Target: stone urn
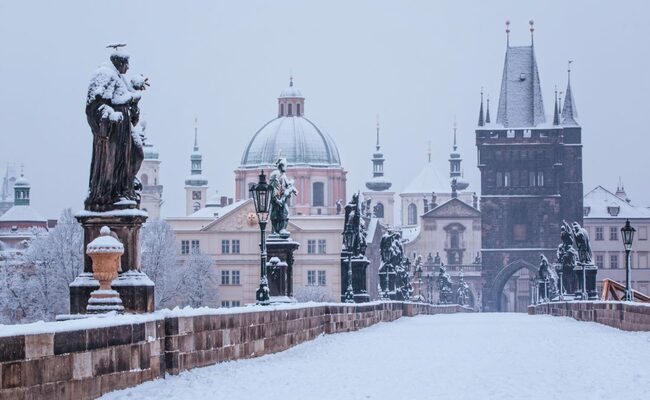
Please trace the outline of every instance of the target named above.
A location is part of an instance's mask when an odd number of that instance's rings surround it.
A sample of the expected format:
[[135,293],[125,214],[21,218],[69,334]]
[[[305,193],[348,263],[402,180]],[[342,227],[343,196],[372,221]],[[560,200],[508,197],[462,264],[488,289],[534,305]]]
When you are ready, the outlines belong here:
[[120,313],[124,312],[124,308],[118,292],[111,288],[111,283],[118,275],[118,271],[120,263],[120,258],[124,252],[124,246],[116,239],[111,235],[111,231],[107,226],[103,226],[100,231],[100,236],[87,245],[86,254],[92,258],[92,270],[93,276],[100,284],[99,288],[91,293],[87,308],[87,313],[103,313],[113,311]]

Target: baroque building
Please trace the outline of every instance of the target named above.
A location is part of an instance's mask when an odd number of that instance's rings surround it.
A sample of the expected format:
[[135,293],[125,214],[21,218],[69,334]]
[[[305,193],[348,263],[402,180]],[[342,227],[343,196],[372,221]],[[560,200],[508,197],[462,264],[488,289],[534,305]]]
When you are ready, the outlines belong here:
[[[162,195],[163,191],[163,187],[160,182],[160,167],[161,161],[157,150],[148,140],[144,145],[144,159],[138,174],[138,178],[142,184],[141,205],[141,209],[147,212],[150,220],[160,219],[161,215],[161,207],[163,203]],[[143,135],[147,124],[140,123]]]
[[28,180],[21,174],[14,182],[14,205],[0,217],[0,251],[7,252],[12,252],[19,251],[27,247],[27,242],[38,234],[48,230],[48,220],[39,213],[30,203],[30,198],[31,186]]
[[[562,220],[582,222],[583,208],[581,128],[579,124],[569,76],[564,103],[560,104],[556,96],[553,117],[548,120],[545,114],[539,74],[534,49],[532,20],[530,24],[531,44],[526,46],[510,46],[508,23],[506,31],[508,37],[496,121],[492,122],[483,114],[483,100],[482,93],[476,136],[479,169],[481,174],[482,247],[481,254],[485,284],[483,292],[484,310],[497,311],[506,309],[507,297],[503,295],[503,290],[510,278],[521,270],[534,274],[538,267],[540,254],[545,254],[549,260],[554,258]],[[517,295],[515,302],[527,304],[528,282],[521,287],[516,287]]]
[[395,192],[390,190],[392,183],[385,175],[384,166],[385,159],[380,147],[380,129],[379,122],[377,122],[376,129],[376,140],[375,151],[371,159],[373,167],[372,176],[365,184],[367,190],[363,192],[363,199],[371,205],[372,210],[367,210],[384,225],[394,226],[395,222],[395,198]]
[[235,201],[248,198],[250,187],[257,182],[260,169],[273,170],[279,157],[286,158],[288,165],[287,174],[295,183],[298,193],[292,200],[290,207],[294,215],[336,215],[338,201],[344,202],[346,198],[346,172],[342,167],[337,147],[331,137],[305,116],[305,98],[290,79],[289,87],[283,90],[278,98],[277,117],[266,123],[255,133],[244,151],[240,165],[235,171]]

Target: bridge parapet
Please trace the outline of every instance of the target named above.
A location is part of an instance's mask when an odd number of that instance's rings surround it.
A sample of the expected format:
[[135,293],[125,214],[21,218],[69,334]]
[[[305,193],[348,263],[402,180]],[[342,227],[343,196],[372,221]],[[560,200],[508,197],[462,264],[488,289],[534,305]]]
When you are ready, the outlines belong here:
[[546,315],[571,317],[577,320],[595,322],[599,323],[627,331],[650,331],[650,304],[644,304],[628,302],[612,301],[573,301],[569,302],[553,302],[528,306],[528,315]]

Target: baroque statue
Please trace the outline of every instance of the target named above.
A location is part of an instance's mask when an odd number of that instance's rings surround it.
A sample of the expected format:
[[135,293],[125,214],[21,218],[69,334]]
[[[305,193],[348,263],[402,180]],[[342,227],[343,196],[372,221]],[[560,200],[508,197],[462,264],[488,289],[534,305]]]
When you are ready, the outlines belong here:
[[345,207],[344,229],[352,229],[355,234],[353,244],[351,250],[354,257],[364,256],[367,247],[366,240],[366,232],[363,219],[361,217],[361,211],[359,205],[359,193],[354,193],[351,200]]
[[545,255],[540,254],[540,263],[538,272],[539,286],[539,294],[546,302],[557,296],[559,292],[558,288],[559,278],[554,268],[553,269]]
[[273,190],[271,202],[271,210],[270,217],[272,225],[272,235],[278,235],[283,238],[288,238],[290,234],[287,229],[289,218],[289,204],[290,198],[298,193],[294,186],[294,182],[288,179],[286,175],[287,160],[281,157],[276,163],[277,169],[271,173],[269,180]]
[[110,57],[111,64],[100,66],[94,73],[89,85],[86,100],[86,114],[93,136],[93,149],[90,171],[88,196],[85,201],[85,210],[102,212],[116,209],[139,208],[141,184],[136,177],[144,157],[142,136],[133,129],[139,122],[140,113],[139,104],[142,92],[149,85],[148,79],[141,75],[126,76],[129,66],[129,55],[122,50],[123,44],[107,46],[115,48]]

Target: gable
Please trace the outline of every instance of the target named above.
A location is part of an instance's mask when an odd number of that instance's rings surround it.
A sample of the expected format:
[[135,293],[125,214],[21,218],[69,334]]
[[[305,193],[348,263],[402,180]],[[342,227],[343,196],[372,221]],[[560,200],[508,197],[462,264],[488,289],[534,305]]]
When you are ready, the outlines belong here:
[[248,230],[259,230],[259,228],[253,202],[251,201],[246,201],[230,210],[204,227],[201,231],[225,231]]
[[422,216],[422,218],[471,218],[480,217],[481,215],[480,211],[462,201],[457,198],[454,198],[429,211]]

